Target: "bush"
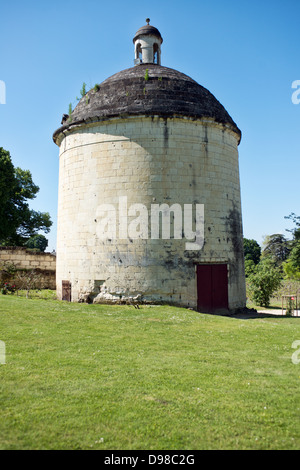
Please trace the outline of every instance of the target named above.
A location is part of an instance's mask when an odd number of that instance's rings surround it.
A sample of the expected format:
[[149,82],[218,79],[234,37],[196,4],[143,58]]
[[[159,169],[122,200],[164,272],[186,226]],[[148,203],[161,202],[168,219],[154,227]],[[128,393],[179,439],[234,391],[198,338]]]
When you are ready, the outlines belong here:
[[273,293],[280,287],[282,282],[281,278],[281,274],[279,270],[275,267],[268,261],[261,261],[257,266],[253,272],[248,278],[249,282],[249,290],[251,298],[256,304],[261,306],[268,307],[270,304],[270,299]]
[[32,269],[34,270],[28,270],[18,271],[16,275],[16,281],[18,285],[18,288],[26,291],[26,297],[28,298],[30,290],[39,289],[43,288],[43,282],[41,274],[36,270]]
[[[14,278],[15,272],[16,274],[17,269],[14,263],[9,261],[4,261],[0,263],[0,287],[1,293],[5,295],[9,292],[13,292],[15,291]],[[13,291],[12,286],[14,286],[14,290]]]
[[1,289],[1,293],[4,295],[8,294],[10,291],[10,293],[14,294],[16,290],[16,286],[14,284],[10,284],[6,282],[7,283],[3,283]]

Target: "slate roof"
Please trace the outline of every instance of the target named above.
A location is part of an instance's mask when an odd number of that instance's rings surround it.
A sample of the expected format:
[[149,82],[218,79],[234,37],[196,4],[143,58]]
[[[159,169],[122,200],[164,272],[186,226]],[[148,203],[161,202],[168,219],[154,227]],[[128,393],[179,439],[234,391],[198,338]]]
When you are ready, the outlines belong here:
[[152,35],[158,37],[163,43],[163,40],[161,34],[158,29],[153,26],[148,24],[149,25],[145,25],[140,28],[139,29],[136,33],[133,39],[133,42],[135,42],[140,36],[145,35]]
[[68,116],[64,115],[61,127],[54,132],[53,137],[54,143],[60,133],[74,125],[96,121],[101,121],[111,117],[121,117],[142,115],[151,116],[157,115],[165,118],[178,117],[189,117],[195,119],[208,117],[213,119],[217,122],[228,125],[241,137],[241,132],[226,110],[221,104],[208,90],[186,75],[173,69],[153,64],[141,64],[117,73],[102,82],[97,90],[92,89],[81,99],[71,115],[71,121]]

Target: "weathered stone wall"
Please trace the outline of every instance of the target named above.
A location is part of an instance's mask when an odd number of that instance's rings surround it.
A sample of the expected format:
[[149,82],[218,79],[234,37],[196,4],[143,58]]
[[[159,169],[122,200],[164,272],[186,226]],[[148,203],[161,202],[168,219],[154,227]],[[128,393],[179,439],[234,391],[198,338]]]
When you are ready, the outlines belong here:
[[[228,127],[208,119],[147,117],[116,118],[66,131],[60,143],[57,265],[57,295],[61,296],[63,279],[71,281],[73,301],[86,300],[90,295],[90,300],[106,302],[138,298],[141,294],[144,301],[168,302],[184,306],[197,307],[196,263],[228,263],[228,293],[230,310],[245,306],[245,282],[243,264],[242,228],[238,156],[237,148],[239,136]],[[198,251],[187,251],[185,247],[186,239],[132,239],[128,237],[104,240],[99,236],[100,204],[112,204],[117,208],[121,197],[128,198],[128,205],[141,203],[150,210],[151,204],[204,204],[205,229],[204,234],[204,247]],[[128,218],[128,225],[137,216]]]
[[43,283],[45,288],[54,289],[56,288],[56,282],[55,278],[56,272],[56,256],[50,253],[34,252],[25,248],[21,247],[0,247],[0,262],[10,262],[14,264],[18,270],[32,270],[34,269],[41,273],[43,279]]

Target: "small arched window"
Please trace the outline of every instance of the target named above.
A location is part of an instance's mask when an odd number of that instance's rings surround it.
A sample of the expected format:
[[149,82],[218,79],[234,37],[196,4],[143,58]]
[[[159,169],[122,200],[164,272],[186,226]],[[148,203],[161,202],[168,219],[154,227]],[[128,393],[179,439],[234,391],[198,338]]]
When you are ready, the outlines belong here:
[[154,43],[153,48],[153,63],[155,64],[159,64],[159,53],[158,44],[156,43]]
[[142,62],[142,50],[141,45],[139,42],[136,47],[136,59],[140,59]]

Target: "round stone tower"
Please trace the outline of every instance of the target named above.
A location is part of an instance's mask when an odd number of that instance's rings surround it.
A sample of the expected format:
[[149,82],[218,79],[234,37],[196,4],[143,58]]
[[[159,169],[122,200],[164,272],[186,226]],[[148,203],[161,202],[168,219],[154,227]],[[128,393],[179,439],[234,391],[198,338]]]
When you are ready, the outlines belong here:
[[61,127],[54,132],[53,139],[60,149],[57,253],[57,293],[60,298],[73,301],[102,302],[134,302],[165,303],[195,308],[205,312],[233,311],[246,305],[238,152],[241,133],[237,126],[224,108],[210,92],[185,74],[161,65],[161,33],[148,23],[138,30],[134,37],[134,67],[119,72],[97,85],[82,98],[70,116],[64,115]]

